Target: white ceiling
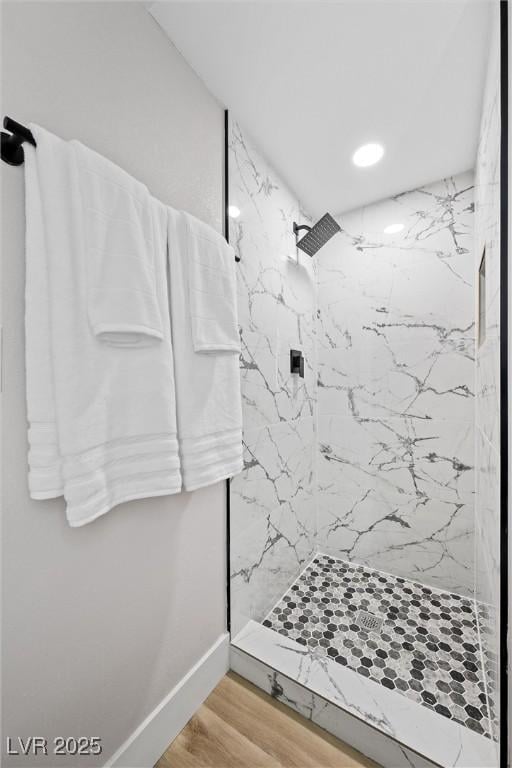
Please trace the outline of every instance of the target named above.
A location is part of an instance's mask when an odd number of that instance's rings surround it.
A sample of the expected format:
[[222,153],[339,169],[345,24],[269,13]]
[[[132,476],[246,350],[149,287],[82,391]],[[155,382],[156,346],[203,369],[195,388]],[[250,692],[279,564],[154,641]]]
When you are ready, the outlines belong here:
[[[215,2],[203,2],[152,2],[150,12],[219,101],[229,108],[265,156],[313,215],[342,212],[474,166],[487,55],[489,3],[484,0],[428,0],[329,2]],[[375,140],[385,145],[385,158],[373,168],[355,168],[350,159],[357,146]]]

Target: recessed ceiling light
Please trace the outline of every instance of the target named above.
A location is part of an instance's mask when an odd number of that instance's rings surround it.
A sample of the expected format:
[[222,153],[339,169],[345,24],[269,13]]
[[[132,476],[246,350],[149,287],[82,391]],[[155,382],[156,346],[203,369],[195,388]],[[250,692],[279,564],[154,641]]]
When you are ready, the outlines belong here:
[[239,217],[241,212],[239,208],[238,207],[234,205],[230,205],[228,208],[228,215],[232,218],[237,218]]
[[394,234],[399,232],[403,230],[404,228],[404,224],[400,223],[395,223],[397,224],[392,224],[385,227],[384,232],[386,234]]
[[354,164],[360,167],[368,167],[378,162],[384,156],[384,149],[382,145],[377,143],[369,143],[358,148],[353,155],[352,159]]

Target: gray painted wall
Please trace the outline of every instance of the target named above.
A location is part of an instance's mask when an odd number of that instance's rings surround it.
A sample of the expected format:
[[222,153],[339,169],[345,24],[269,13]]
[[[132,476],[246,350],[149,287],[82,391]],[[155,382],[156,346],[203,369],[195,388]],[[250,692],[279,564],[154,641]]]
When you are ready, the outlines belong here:
[[[63,500],[31,501],[28,496],[24,362],[24,197],[23,170],[2,165],[4,365],[3,378],[3,658],[4,736],[98,735],[103,739],[104,753],[99,759],[73,758],[65,766],[103,764],[221,634],[225,627],[225,491],[223,483],[196,493],[127,503],[82,529],[70,529],[65,522]],[[22,122],[35,121],[65,138],[78,138],[143,181],[162,201],[187,210],[221,230],[222,214],[223,117],[220,107],[139,3],[7,3],[3,3],[3,112]],[[56,765],[51,756],[23,764]],[[19,758],[4,764],[20,765]]]

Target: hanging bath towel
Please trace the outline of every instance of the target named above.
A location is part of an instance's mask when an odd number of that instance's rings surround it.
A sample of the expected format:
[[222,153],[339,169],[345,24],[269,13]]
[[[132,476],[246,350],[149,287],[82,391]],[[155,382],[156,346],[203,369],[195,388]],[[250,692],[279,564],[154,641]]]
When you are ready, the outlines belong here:
[[174,376],[166,277],[167,209],[148,194],[147,189],[104,158],[75,142],[65,142],[34,124],[31,128],[38,148],[25,147],[27,252],[26,301],[26,340],[27,404],[29,424],[29,487],[32,498],[65,497],[68,521],[73,526],[84,525],[124,501],[179,492],[181,484],[175,411]]
[[234,253],[232,249],[218,233],[188,214],[168,208],[170,299],[175,371],[179,445],[184,488],[190,491],[233,476],[242,470],[242,417],[239,360],[240,345],[236,307],[236,283]]

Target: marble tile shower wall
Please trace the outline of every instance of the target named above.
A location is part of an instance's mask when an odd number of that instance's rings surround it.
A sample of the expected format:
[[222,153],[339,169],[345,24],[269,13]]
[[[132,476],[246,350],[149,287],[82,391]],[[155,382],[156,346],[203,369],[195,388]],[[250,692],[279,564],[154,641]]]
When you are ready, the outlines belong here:
[[481,259],[485,248],[486,274],[485,299],[486,311],[484,340],[478,345],[476,357],[476,511],[475,519],[476,563],[476,598],[489,605],[488,619],[481,622],[481,631],[488,685],[497,705],[499,701],[499,564],[500,500],[499,493],[500,471],[500,402],[499,381],[500,359],[499,295],[500,277],[500,128],[499,33],[499,7],[495,6],[491,31],[490,56],[483,105],[480,136],[476,165],[475,188],[475,249],[474,272],[477,276]]
[[[339,217],[343,231],[319,255],[318,398],[318,551],[472,597],[474,580],[474,330],[473,176],[470,171],[400,195]],[[402,222],[405,228],[395,235],[384,235],[385,226]]]
[[[308,221],[296,199],[251,144],[235,121],[231,121],[229,132],[229,203],[240,209],[240,217],[230,220],[230,241],[242,259],[237,267],[240,330],[242,343],[241,372],[243,402],[245,469],[231,484],[231,594],[232,630],[234,635],[250,619],[260,620],[287,589],[313,555],[315,538],[316,381],[317,377],[315,331],[316,313],[316,287],[315,262],[303,254],[296,263],[293,221]],[[302,350],[305,358],[305,377],[301,379],[290,373],[289,353],[291,348]]]

